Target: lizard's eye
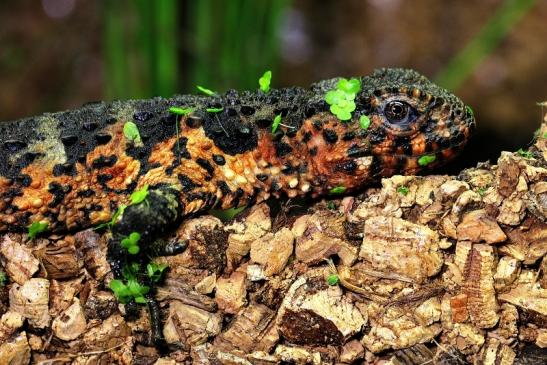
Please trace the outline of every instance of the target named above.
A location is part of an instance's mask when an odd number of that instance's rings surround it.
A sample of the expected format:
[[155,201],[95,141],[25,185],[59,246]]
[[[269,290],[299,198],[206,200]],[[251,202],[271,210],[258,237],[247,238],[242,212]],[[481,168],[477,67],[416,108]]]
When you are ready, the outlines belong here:
[[385,105],[383,112],[388,121],[392,124],[406,124],[410,122],[409,117],[410,108],[408,104],[400,101],[391,101]]

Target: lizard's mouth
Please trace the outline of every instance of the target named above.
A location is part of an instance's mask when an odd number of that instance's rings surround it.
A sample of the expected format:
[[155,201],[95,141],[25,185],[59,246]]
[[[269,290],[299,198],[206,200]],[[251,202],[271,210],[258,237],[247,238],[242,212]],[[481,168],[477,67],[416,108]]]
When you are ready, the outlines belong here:
[[457,156],[466,144],[467,139],[461,141],[450,143],[439,149],[412,155],[400,154],[393,153],[377,154],[378,163],[380,168],[376,170],[378,175],[385,176],[390,176],[398,174],[409,175],[414,175],[425,170],[430,170],[444,165]]

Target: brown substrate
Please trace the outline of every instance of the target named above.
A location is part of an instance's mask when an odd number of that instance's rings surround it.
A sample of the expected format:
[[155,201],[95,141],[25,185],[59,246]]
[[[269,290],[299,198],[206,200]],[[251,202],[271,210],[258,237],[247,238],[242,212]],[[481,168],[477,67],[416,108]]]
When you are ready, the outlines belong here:
[[269,364],[292,363],[463,364],[467,362],[483,364],[538,364],[547,362],[547,179],[547,124],[543,124],[529,153],[502,153],[496,165],[485,164],[461,172],[458,176],[393,177],[382,181],[382,187],[370,189],[360,196],[319,202],[296,213],[289,204],[274,216],[266,203],[251,208],[233,222],[224,223],[210,215],[187,220],[169,240],[189,240],[184,254],[154,259],[170,266],[165,282],[157,288],[168,351],[160,355],[151,343],[149,317],[143,306],[137,318],[124,317],[125,307],[118,304],[107,284],[112,279],[106,259],[106,238],[91,230],[68,236],[57,236],[29,241],[21,235],[8,234],[0,237],[1,266],[8,278],[0,291],[0,358],[4,363],[81,364]]

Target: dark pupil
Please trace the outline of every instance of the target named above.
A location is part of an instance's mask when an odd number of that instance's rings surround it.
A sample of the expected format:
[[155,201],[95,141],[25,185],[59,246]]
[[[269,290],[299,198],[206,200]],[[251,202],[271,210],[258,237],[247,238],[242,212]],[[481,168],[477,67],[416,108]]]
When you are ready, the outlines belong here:
[[391,121],[395,121],[404,119],[407,115],[408,110],[407,105],[401,102],[390,102],[387,106],[385,112],[386,117]]

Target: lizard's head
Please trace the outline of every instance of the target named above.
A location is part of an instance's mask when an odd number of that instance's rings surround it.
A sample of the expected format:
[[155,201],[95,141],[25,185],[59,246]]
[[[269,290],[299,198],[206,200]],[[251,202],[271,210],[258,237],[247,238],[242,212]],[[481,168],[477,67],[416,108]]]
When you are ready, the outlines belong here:
[[367,115],[370,120],[366,138],[371,154],[379,160],[376,164],[381,170],[376,173],[386,176],[397,174],[414,174],[421,170],[439,166],[453,158],[466,143],[475,126],[473,111],[454,95],[434,84],[423,76],[412,70],[400,69],[379,69],[369,76],[361,78],[362,88],[356,99],[358,105],[354,116]]

